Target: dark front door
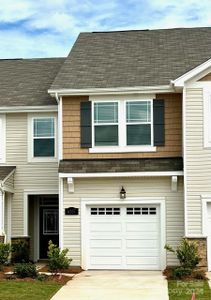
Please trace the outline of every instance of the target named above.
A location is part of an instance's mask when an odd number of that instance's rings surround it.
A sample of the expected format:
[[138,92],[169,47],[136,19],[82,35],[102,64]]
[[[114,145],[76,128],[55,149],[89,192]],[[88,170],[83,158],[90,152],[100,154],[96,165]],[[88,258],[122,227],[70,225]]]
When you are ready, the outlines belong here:
[[59,212],[58,207],[52,206],[46,206],[44,207],[40,206],[40,259],[45,259],[47,258],[48,244],[50,240],[54,243],[54,244],[59,245]]

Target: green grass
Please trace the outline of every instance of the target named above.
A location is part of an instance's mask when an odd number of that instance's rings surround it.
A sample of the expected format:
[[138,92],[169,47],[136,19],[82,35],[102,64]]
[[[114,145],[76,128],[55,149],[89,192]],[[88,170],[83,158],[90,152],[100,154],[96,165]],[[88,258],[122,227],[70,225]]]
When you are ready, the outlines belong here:
[[17,282],[10,280],[12,281],[0,281],[0,299],[5,300],[48,300],[60,289],[62,285],[54,283],[38,282],[40,281],[32,282]]
[[169,295],[169,300],[191,300],[192,292],[193,291],[195,291],[197,300],[210,300],[211,298],[211,291],[209,287],[208,282],[205,280],[194,280],[190,281],[174,280],[170,280],[168,281]]

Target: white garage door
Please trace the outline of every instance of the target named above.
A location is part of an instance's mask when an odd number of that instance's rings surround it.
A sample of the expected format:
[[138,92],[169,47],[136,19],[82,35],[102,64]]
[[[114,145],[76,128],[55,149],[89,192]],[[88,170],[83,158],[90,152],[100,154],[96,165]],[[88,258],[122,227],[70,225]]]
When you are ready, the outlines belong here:
[[89,227],[88,244],[88,269],[129,269],[152,270],[156,270],[160,269],[160,219],[159,206],[133,206],[129,205],[127,206],[103,206],[105,207],[95,206],[89,207],[88,212]]

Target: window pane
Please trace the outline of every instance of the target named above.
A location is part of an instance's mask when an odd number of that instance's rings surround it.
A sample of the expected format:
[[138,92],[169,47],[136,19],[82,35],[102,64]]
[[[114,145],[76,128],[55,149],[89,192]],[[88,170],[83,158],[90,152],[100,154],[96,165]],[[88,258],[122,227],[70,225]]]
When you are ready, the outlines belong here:
[[114,102],[104,102],[102,103],[95,103],[94,106],[94,122],[97,123],[117,123],[118,121],[118,103]]
[[95,145],[98,146],[105,146],[118,145],[118,126],[116,125],[110,125],[106,126],[101,125],[103,126],[95,126]]
[[131,102],[127,102],[126,106],[127,122],[150,122],[151,120],[151,102],[149,101],[142,101],[136,102],[138,101],[133,101]]
[[41,118],[37,119],[34,119],[34,137],[53,137],[54,135],[54,118]]
[[37,138],[39,139],[34,139],[34,157],[54,157],[54,139],[41,139]]
[[149,124],[143,124],[139,125],[127,125],[127,145],[151,145],[151,125]]

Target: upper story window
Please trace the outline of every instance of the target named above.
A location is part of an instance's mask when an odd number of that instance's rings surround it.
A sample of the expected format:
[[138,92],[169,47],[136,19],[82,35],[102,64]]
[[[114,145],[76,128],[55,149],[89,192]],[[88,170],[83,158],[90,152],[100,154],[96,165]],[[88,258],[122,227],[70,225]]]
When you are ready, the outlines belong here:
[[141,151],[144,146],[148,147],[147,150],[154,150],[152,142],[153,133],[152,111],[152,100],[135,100],[133,101],[109,101],[107,102],[101,101],[93,103],[93,142],[91,152],[103,150],[118,152],[127,150],[136,151],[138,146]]
[[114,146],[118,145],[118,103],[116,102],[103,102],[99,103],[94,103],[94,145],[97,146]]
[[48,117],[50,118],[34,118],[33,121],[33,156],[36,157],[54,157],[55,155],[55,121],[53,117]]
[[49,114],[43,115],[34,114],[29,116],[29,131],[28,129],[29,137],[29,161],[35,162],[44,161],[51,161],[56,159],[56,150],[57,145],[56,136],[56,117]]
[[6,146],[5,137],[6,136],[5,133],[5,122],[6,120],[5,115],[1,114],[0,115],[0,163],[5,163],[5,150]]
[[152,152],[156,151],[156,146],[165,146],[165,101],[162,99],[154,99],[141,98],[143,99],[132,100],[94,100],[81,102],[80,107],[80,122],[81,130],[80,135],[82,148],[89,148],[90,153],[134,152]]
[[128,101],[130,102],[126,102],[126,113],[127,135],[127,145],[151,145],[152,142],[151,139],[152,134],[151,133],[152,122],[151,115],[151,105],[152,105],[151,101]]

